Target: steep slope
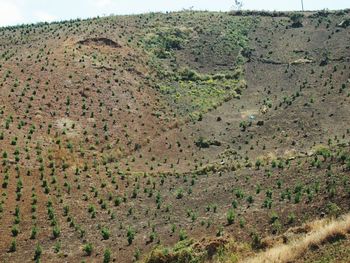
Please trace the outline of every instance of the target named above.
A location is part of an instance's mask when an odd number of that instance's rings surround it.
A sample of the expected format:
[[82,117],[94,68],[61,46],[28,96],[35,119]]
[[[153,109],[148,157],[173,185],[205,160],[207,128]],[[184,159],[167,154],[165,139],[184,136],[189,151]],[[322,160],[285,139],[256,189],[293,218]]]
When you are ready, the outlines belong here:
[[183,12],[164,14],[155,13],[133,16],[117,16],[48,24],[27,25],[0,29],[0,137],[1,143],[0,262],[15,262],[40,259],[44,262],[60,262],[101,261],[109,255],[115,262],[129,262],[142,258],[156,246],[171,246],[182,240],[209,238],[225,236],[247,243],[267,236],[281,234],[289,228],[326,215],[338,216],[349,211],[350,184],[349,121],[350,37],[348,24],[349,10],[334,12],[310,12],[303,15],[298,24],[293,23],[291,13],[251,13]]

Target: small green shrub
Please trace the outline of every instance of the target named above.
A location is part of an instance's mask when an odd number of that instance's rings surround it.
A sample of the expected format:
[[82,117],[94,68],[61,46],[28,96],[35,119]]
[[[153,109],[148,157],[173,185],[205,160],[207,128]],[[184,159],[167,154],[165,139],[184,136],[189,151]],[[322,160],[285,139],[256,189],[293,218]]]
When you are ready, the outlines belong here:
[[89,244],[84,245],[83,250],[86,254],[87,256],[91,256],[93,249],[93,247],[91,243],[87,243]]

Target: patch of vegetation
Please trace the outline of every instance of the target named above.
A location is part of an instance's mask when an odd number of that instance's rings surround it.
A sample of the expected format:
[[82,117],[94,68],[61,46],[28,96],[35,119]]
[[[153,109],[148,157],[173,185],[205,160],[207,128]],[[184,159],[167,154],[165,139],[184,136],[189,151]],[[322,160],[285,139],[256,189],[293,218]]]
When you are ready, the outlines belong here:
[[160,246],[154,249],[146,259],[144,263],[156,263],[160,262],[175,263],[195,263],[202,262],[206,257],[206,251],[196,251],[193,246],[195,242],[192,240],[185,240],[178,242],[175,246],[171,248],[165,247]]
[[303,26],[302,21],[304,16],[303,14],[298,12],[295,12],[290,15],[290,18],[292,22],[292,27],[296,28],[301,27]]
[[202,137],[199,138],[199,139],[195,141],[195,145],[200,148],[209,148],[211,145],[216,146],[221,146],[221,142],[220,142],[216,140],[209,140]]
[[154,54],[158,58],[163,59],[168,58],[173,56],[173,50],[177,50],[182,48],[185,42],[191,33],[191,29],[182,27],[158,27],[157,29],[153,29],[151,32],[147,33],[143,40],[143,44],[145,48]]
[[[238,18],[233,16],[216,14],[208,20],[208,14],[204,12],[191,14],[184,12],[180,16],[176,27],[158,27],[147,32],[141,43],[151,56],[150,65],[157,75],[156,88],[162,92],[168,100],[170,105],[176,109],[182,116],[196,119],[202,114],[218,106],[223,102],[239,96],[242,89],[246,87],[243,77],[243,73],[240,69],[245,60],[242,54],[249,50],[248,41],[248,32],[256,21],[250,17]],[[209,65],[206,74],[198,73],[198,67],[205,66],[206,60],[216,60],[225,67],[217,73],[217,64]],[[194,26],[186,20],[193,16],[202,21],[202,25]],[[193,63],[182,62],[181,56],[190,56],[194,59]],[[208,24],[213,19],[216,23]]]
[[187,68],[180,71],[178,76],[176,76],[174,80],[158,86],[159,90],[169,99],[170,104],[174,107],[184,116],[189,116],[193,119],[198,119],[204,113],[219,106],[224,102],[240,96],[242,90],[246,88],[246,84],[242,77],[242,71],[238,70],[231,74],[202,75],[195,71]]

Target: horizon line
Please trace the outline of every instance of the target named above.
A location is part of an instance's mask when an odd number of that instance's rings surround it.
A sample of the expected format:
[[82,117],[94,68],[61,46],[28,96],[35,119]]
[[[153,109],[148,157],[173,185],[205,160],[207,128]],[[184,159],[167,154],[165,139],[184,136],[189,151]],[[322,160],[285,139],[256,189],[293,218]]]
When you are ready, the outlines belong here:
[[69,19],[56,20],[52,21],[41,21],[24,23],[20,23],[12,25],[6,25],[0,26],[0,30],[7,29],[20,28],[25,26],[48,25],[69,22],[73,22],[90,20],[102,18],[114,17],[133,16],[155,14],[165,14],[187,12],[201,12],[224,13],[237,13],[238,16],[243,15],[244,16],[243,12],[251,12],[259,14],[260,13],[282,13],[291,13],[295,12],[304,13],[310,13],[324,11],[330,13],[335,13],[343,11],[346,12],[350,12],[350,8],[336,9],[327,9],[329,8],[314,10],[274,10],[252,9],[230,10],[226,11],[220,10],[214,10],[184,8],[180,10],[162,11],[151,11],[136,13],[116,14],[110,13],[112,14],[105,14],[88,17],[80,18],[82,17],[77,17]]

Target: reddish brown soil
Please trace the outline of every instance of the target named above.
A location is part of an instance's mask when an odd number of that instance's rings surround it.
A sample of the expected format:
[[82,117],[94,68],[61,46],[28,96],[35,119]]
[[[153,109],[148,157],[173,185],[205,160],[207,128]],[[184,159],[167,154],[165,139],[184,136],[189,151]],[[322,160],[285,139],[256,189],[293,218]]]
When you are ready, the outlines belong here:
[[[105,250],[110,248],[113,262],[132,262],[138,254],[143,256],[157,245],[173,245],[179,240],[180,230],[185,231],[189,238],[199,239],[221,235],[250,243],[252,233],[266,236],[280,233],[303,222],[334,213],[344,213],[350,211],[349,152],[350,95],[349,86],[350,35],[349,28],[336,27],[348,13],[338,13],[319,18],[307,13],[301,28],[292,28],[289,17],[257,16],[248,34],[250,55],[242,66],[247,87],[238,99],[231,99],[205,113],[201,121],[194,121],[183,115],[155,85],[163,81],[152,66],[152,57],[142,46],[144,34],[157,28],[180,26],[195,28],[194,38],[173,53],[177,63],[169,59],[159,60],[161,68],[189,67],[203,74],[213,74],[230,71],[236,66],[239,49],[226,50],[217,40],[219,36],[211,33],[212,23],[224,28],[232,17],[228,13],[183,12],[179,13],[116,17],[0,29],[0,136],[1,140],[0,193],[0,262],[25,262],[33,260],[37,244],[42,247],[41,262],[102,262]],[[199,148],[195,143],[200,137],[220,142],[219,146],[212,145],[208,148]],[[129,228],[136,232],[132,243],[128,244],[127,233]],[[89,242],[94,247],[89,257],[82,249]],[[329,156],[322,156],[315,151],[321,147],[329,149]],[[235,221],[228,225],[227,214],[233,208]],[[244,130],[239,127],[242,121],[248,122],[253,117],[252,124]],[[39,230],[36,239],[29,238],[34,225]],[[111,235],[104,241],[101,228],[107,228]],[[61,231],[58,237],[52,236],[55,223]],[[9,251],[13,239],[17,245],[16,252]],[[53,218],[49,218],[48,203],[52,203]],[[19,207],[19,222],[15,222],[15,207]],[[11,231],[15,225],[20,231],[15,238]],[[59,242],[61,246],[59,252],[53,249]],[[319,64],[328,56],[327,65]],[[263,206],[270,201],[271,208]],[[38,201],[34,205],[33,193]],[[261,167],[255,167],[258,159]]]

